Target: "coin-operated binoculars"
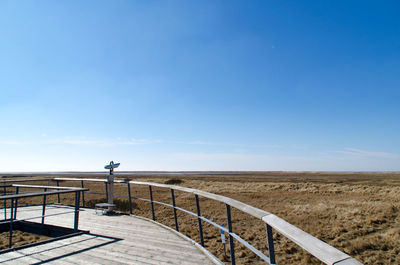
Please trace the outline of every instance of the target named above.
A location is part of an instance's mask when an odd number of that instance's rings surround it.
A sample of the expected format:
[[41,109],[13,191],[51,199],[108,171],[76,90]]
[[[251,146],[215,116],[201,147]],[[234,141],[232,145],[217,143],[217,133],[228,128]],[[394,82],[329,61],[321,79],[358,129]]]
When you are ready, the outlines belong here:
[[[113,205],[113,200],[114,182],[114,173],[113,175],[114,168],[116,168],[121,164],[119,163],[115,163],[112,161],[111,160],[110,164],[105,166],[105,169],[109,169],[109,175],[107,176],[108,194],[107,203],[111,205]],[[112,211],[112,207],[109,207],[109,211]]]

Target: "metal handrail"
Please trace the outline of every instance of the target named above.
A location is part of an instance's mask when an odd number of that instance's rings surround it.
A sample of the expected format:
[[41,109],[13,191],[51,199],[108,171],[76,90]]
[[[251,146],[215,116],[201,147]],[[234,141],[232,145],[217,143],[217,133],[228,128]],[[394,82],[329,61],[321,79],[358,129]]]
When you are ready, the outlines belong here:
[[[9,185],[13,187],[24,188],[33,188],[48,189],[65,190],[78,190],[82,191],[82,188],[72,187],[53,186],[39,185],[34,185],[16,184]],[[88,190],[87,188],[86,190]]]
[[[273,214],[228,197],[190,188],[172,185],[149,182],[130,181],[122,180],[114,180],[114,183],[125,183],[128,185],[130,210],[132,214],[131,199],[129,184],[149,186],[149,191],[150,199],[135,198],[142,200],[149,201],[151,204],[153,221],[155,220],[154,203],[174,208],[174,216],[176,228],[179,232],[177,221],[176,210],[182,210],[185,212],[198,217],[201,245],[204,246],[201,221],[205,221],[227,232],[229,236],[231,256],[231,262],[235,265],[235,258],[233,238],[242,243],[246,242],[245,246],[269,264],[275,264],[275,256],[273,240],[272,228],[289,239],[293,242],[324,263],[334,265],[360,265],[360,262],[348,255],[324,242],[294,226],[277,216]],[[232,231],[231,215],[230,206],[261,220],[266,224],[267,239],[268,245],[269,257],[267,257],[249,244]],[[200,210],[198,196],[200,196],[217,201],[221,202],[226,204],[227,215],[228,219],[228,229],[215,223],[200,215]],[[195,195],[196,201],[197,214],[185,210],[176,206],[174,200],[174,193],[172,190],[178,190]],[[157,187],[171,189],[172,205],[152,200],[152,187]],[[86,181],[107,182],[107,180],[97,179],[73,178],[54,178],[56,182],[63,181]]]
[[0,180],[0,183],[9,183],[22,182],[26,182],[43,181],[49,181],[53,179],[51,178],[33,178],[31,179],[4,179]]
[[[44,225],[45,219],[46,216],[50,216],[62,214],[66,213],[60,213],[56,214],[46,215],[45,212],[47,200],[47,196],[52,195],[56,195],[68,193],[75,193],[75,199],[74,220],[74,231],[77,232],[78,230],[79,215],[80,193],[88,190],[87,188],[63,187],[46,186],[32,185],[25,185],[15,184],[10,186],[16,187],[16,194],[2,195],[0,196],[0,200],[4,200],[4,209],[5,219],[0,224],[9,223],[9,248],[11,249],[12,245],[13,223],[24,221],[31,219],[41,218],[41,224]],[[16,219],[18,206],[18,199],[25,198],[34,197],[38,196],[43,196],[42,211],[41,216],[28,218],[19,220]],[[19,187],[26,188],[42,188],[45,190],[42,192],[19,193]],[[7,199],[11,201],[10,216],[7,220],[6,203]],[[47,189],[59,189],[55,191],[47,191]]]
[[88,191],[90,189],[84,188],[85,189],[80,188],[78,189],[73,189],[54,191],[35,192],[29,193],[22,193],[18,194],[4,195],[0,196],[0,200],[15,199],[31,197],[39,196],[44,195],[51,195],[67,193],[80,192],[84,191]]

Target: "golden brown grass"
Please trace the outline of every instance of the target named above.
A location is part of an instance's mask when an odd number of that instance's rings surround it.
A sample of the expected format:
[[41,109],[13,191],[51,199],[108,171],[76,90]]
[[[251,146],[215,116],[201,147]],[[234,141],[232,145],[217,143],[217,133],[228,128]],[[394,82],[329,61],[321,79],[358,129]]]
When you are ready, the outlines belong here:
[[[179,185],[202,190],[230,197],[275,214],[303,230],[356,258],[364,264],[400,264],[400,173],[312,173],[300,172],[296,173],[278,172],[246,172],[240,175],[222,176],[218,175],[210,176],[173,176],[133,177],[131,179],[164,183],[170,179],[184,180]],[[234,209],[232,213],[233,219],[233,230],[257,248],[267,254],[265,223]],[[319,262],[286,238],[275,232],[274,234],[276,255],[278,264],[318,264]],[[219,231],[212,226],[204,224],[204,236],[207,248],[222,260],[229,262],[229,246],[225,257]],[[226,210],[224,204],[201,198],[200,202],[202,215],[220,224],[226,225]],[[197,219],[178,211],[180,231],[199,242]],[[261,262],[255,255],[236,242],[236,255],[239,264],[257,264]],[[193,195],[176,191],[176,204],[180,207],[195,212],[195,201]],[[156,220],[174,228],[172,209],[156,205]],[[135,200],[134,214],[151,218],[150,203]],[[154,200],[171,203],[170,191],[159,188],[153,188]],[[133,196],[149,198],[147,186],[131,186]],[[86,183],[91,191],[104,192],[104,183]],[[126,185],[116,185],[116,194],[127,195]],[[87,194],[85,198],[87,202],[99,199],[99,195]],[[77,186],[81,183],[63,182],[62,186]],[[72,202],[72,197],[63,196],[64,201]],[[124,206],[126,211],[126,203],[121,202]],[[55,201],[55,197],[49,199]]]
[[[46,240],[47,239],[49,239],[49,237],[44,236],[16,230],[13,231],[12,242],[12,247],[16,247],[28,244]],[[0,234],[0,250],[9,248],[9,232],[3,232],[1,233]]]

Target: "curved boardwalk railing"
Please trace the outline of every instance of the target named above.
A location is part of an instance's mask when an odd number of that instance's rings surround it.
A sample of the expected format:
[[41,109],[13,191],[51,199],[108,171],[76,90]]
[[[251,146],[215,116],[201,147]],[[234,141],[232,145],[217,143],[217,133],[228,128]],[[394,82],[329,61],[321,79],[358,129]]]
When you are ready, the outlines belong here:
[[[234,239],[242,244],[263,260],[269,264],[276,264],[273,237],[273,229],[293,242],[324,263],[334,265],[358,265],[362,264],[357,260],[324,242],[294,226],[277,216],[268,212],[227,197],[195,189],[178,186],[148,182],[118,180],[114,180],[115,183],[127,184],[128,190],[128,194],[129,202],[130,213],[132,213],[132,198],[144,201],[151,203],[152,215],[154,221],[155,219],[154,204],[158,204],[173,208],[174,212],[175,227],[178,232],[179,230],[176,211],[178,210],[198,218],[198,227],[200,235],[200,244],[204,247],[202,227],[202,221],[206,222],[224,231],[229,237],[231,259],[231,263],[235,264]],[[231,206],[249,215],[257,218],[263,221],[266,226],[267,239],[269,256],[267,256],[255,248],[239,236],[233,232],[231,218]],[[200,208],[199,196],[223,203],[226,205],[228,224],[227,228],[212,221],[201,215]],[[174,192],[175,190],[187,193],[193,194],[196,202],[196,213],[186,210],[175,205],[175,197]],[[153,200],[153,192],[152,187],[156,187],[170,189],[171,193],[172,204],[157,201]],[[130,185],[137,185],[148,186],[150,199],[140,198],[131,196]],[[108,182],[104,179],[72,178],[54,178],[58,186],[60,181],[80,181],[82,189],[85,182]]]

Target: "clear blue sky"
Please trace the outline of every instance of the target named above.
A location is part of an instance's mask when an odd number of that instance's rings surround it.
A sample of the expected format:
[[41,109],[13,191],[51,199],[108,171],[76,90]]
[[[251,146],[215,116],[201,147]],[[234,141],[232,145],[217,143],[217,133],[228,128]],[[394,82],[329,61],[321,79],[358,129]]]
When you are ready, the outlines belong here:
[[100,170],[110,160],[121,162],[121,170],[388,170],[400,170],[400,5],[397,1],[113,1],[0,1],[0,88],[1,94],[0,171],[81,170]]

